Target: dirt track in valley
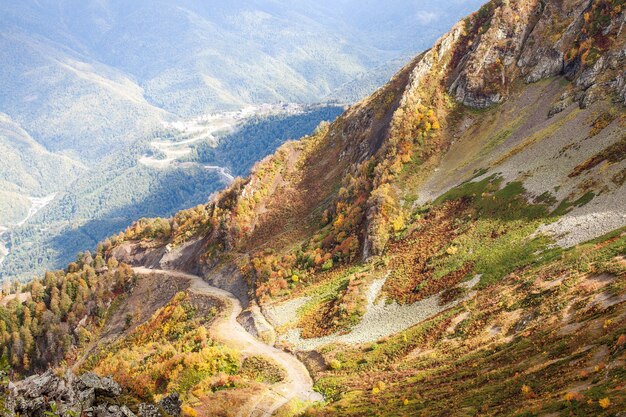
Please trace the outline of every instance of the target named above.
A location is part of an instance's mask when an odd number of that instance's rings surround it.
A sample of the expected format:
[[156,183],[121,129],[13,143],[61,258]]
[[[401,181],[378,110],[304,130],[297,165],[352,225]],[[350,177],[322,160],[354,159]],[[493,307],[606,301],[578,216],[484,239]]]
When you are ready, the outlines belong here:
[[231,293],[212,286],[198,276],[176,271],[157,270],[142,267],[138,267],[133,270],[139,274],[161,274],[185,278],[191,281],[190,292],[220,299],[227,305],[226,311],[222,312],[211,327],[211,334],[215,339],[228,346],[239,351],[245,356],[262,356],[278,364],[285,370],[286,376],[285,380],[277,384],[272,385],[268,390],[252,398],[245,404],[237,415],[255,417],[270,417],[280,408],[293,399],[299,399],[303,401],[320,401],[324,398],[313,390],[313,382],[305,366],[293,355],[262,342],[246,331],[237,319],[243,308],[241,302]]

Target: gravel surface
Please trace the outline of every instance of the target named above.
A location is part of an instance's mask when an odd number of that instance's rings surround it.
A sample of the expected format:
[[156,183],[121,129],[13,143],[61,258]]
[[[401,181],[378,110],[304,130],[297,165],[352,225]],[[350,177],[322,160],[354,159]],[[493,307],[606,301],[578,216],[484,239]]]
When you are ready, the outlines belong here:
[[[547,191],[551,193],[559,203],[573,194],[580,194],[580,190],[584,189],[583,183],[595,183],[593,189],[601,189],[604,182],[609,188],[615,188],[614,184],[609,180],[616,171],[622,168],[623,164],[616,164],[609,170],[602,171],[597,169],[588,171],[577,177],[569,178],[569,174],[580,164],[603,150],[610,145],[622,139],[623,131],[617,119],[608,127],[595,136],[589,138],[589,113],[570,113],[564,112],[558,121],[551,119],[540,126],[548,126],[550,122],[560,127],[552,132],[547,131],[547,135],[536,142],[526,147],[522,151],[511,157],[485,175],[481,179],[495,173],[503,177],[505,183],[522,180],[525,188],[531,195],[538,196]],[[590,109],[594,114],[602,112],[602,106]]]
[[[528,164],[532,164],[533,168],[543,163],[552,155],[551,151],[557,153],[563,147],[556,144],[546,145],[545,141],[561,137],[567,142],[582,138],[575,135],[553,135],[537,142],[540,146],[529,146],[520,153],[498,165],[494,163],[510,151],[523,143],[535,133],[565,117],[568,112],[564,112],[548,120],[546,116],[551,106],[549,101],[556,98],[559,82],[554,82],[547,85],[542,83],[529,85],[521,96],[507,101],[501,105],[500,110],[504,116],[495,119],[495,125],[481,125],[481,134],[477,138],[473,131],[471,118],[464,120],[460,128],[462,135],[451,147],[447,154],[443,157],[438,167],[425,182],[418,192],[419,196],[417,203],[421,205],[433,200],[450,189],[473,177],[475,172],[483,168],[491,168],[486,175],[474,180],[477,181],[501,171],[506,181],[515,180],[524,171],[531,169]],[[485,152],[490,145],[488,141],[499,134],[504,130],[510,130],[511,134],[503,143]],[[514,127],[509,123],[521,116],[520,124]],[[476,117],[477,122],[482,122],[483,117]],[[482,134],[483,129],[489,130]]]
[[[305,339],[301,338],[299,329],[289,330],[281,339],[291,344],[300,350],[313,350],[330,343],[356,344],[376,341],[382,338],[405,330],[435,315],[456,305],[472,296],[472,293],[466,297],[443,306],[439,305],[440,294],[422,300],[410,305],[400,305],[395,302],[387,303],[383,300],[375,302],[387,278],[383,278],[373,281],[368,291],[368,301],[367,310],[360,323],[353,327],[352,332],[345,334],[335,334],[317,338]],[[471,280],[459,285],[468,288],[472,288],[480,281],[480,275]]]
[[[601,236],[613,230],[626,226],[626,187],[616,185],[611,179],[617,173],[626,168],[626,160],[611,165],[604,163],[577,176],[569,177],[577,166],[623,138],[623,129],[620,124],[619,117],[597,135],[590,137],[590,117],[606,111],[606,104],[598,102],[584,112],[580,112],[575,104],[551,119],[545,119],[541,112],[533,115],[529,123],[533,127],[529,130],[520,129],[509,138],[503,146],[475,162],[471,167],[488,166],[515,147],[526,142],[527,146],[473,181],[479,181],[495,174],[503,178],[503,184],[521,180],[531,199],[548,191],[557,201],[554,208],[563,200],[575,201],[589,189],[597,194],[587,205],[574,208],[554,223],[541,226],[536,233],[553,236],[559,246],[567,248]],[[440,170],[436,170],[419,192],[420,196],[419,203],[424,203],[435,198],[453,185],[450,180],[460,168],[457,164],[465,160],[453,154],[461,152],[453,147],[445,158]],[[546,136],[535,136],[536,141],[532,143],[527,139],[542,132]]]
[[311,300],[311,297],[300,297],[285,302],[269,305],[265,305],[262,307],[262,311],[267,320],[275,327],[281,327],[291,323],[297,319],[297,311],[308,302]]
[[554,236],[557,244],[562,247],[567,248],[590,240],[619,228],[626,226],[626,185],[615,192],[598,196],[587,205],[575,209],[562,217],[554,223],[542,226],[538,229],[538,233],[543,233]]

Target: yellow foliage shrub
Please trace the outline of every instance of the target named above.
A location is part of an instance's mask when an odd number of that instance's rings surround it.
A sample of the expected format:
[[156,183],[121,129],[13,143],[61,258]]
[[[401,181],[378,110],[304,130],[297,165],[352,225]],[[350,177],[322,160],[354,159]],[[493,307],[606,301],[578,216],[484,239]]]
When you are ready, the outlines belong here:
[[611,405],[611,402],[609,398],[607,397],[600,399],[598,402],[601,408],[606,409]]
[[197,414],[196,410],[191,407],[187,405],[183,405],[182,408],[182,415],[185,417],[195,417],[198,415]]
[[446,253],[449,255],[453,255],[457,253],[458,253],[458,248],[454,246],[451,246],[446,249]]
[[336,370],[340,370],[342,366],[341,362],[340,361],[336,359],[333,359],[329,361],[329,365],[331,369]]

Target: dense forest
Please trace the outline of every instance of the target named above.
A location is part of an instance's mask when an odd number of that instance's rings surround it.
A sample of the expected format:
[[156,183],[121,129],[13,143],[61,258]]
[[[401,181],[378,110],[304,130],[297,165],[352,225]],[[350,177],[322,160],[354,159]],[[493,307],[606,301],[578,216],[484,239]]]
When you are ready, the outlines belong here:
[[274,153],[278,147],[288,140],[298,139],[312,132],[321,121],[334,121],[343,111],[344,107],[333,105],[316,107],[301,114],[274,115],[265,117],[255,117],[245,123],[233,132],[227,133],[220,137],[218,146],[212,146],[205,141],[196,148],[190,159],[197,162],[228,167],[235,176],[244,176],[248,174],[253,164],[267,155]]
[[117,297],[130,291],[135,282],[136,278],[131,268],[124,264],[118,264],[114,257],[105,262],[100,249],[93,257],[88,251],[79,255],[76,261],[69,264],[65,271],[46,272],[42,279],[36,279],[23,286],[18,284],[13,291],[5,287],[4,292],[11,292],[3,296],[0,320],[0,339],[2,347],[2,355],[8,358],[13,370],[19,373],[26,373],[45,370],[51,365],[57,364],[63,360],[70,362],[75,358],[76,348],[85,346],[104,323],[112,301]]

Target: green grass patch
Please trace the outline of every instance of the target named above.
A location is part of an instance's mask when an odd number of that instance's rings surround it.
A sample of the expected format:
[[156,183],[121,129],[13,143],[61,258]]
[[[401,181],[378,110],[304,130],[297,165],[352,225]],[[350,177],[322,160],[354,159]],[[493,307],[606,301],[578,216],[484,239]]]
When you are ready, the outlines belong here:
[[[549,195],[542,195],[532,203],[528,201],[526,191],[521,182],[512,182],[501,187],[503,179],[494,175],[477,182],[468,182],[450,190],[434,201],[435,206],[451,200],[469,199],[473,211],[470,215],[471,219],[467,221],[469,225],[450,244],[456,249],[456,253],[447,253],[443,251],[431,260],[431,265],[435,271],[433,275],[435,279],[443,277],[469,263],[474,265],[472,274],[483,274],[479,285],[483,287],[498,280],[517,269],[546,259],[546,249],[552,240],[544,236],[531,236],[541,224],[556,219],[556,215],[550,216],[549,206],[554,203],[554,198]],[[579,200],[575,204],[582,204],[586,200]]]
[[507,221],[495,219],[479,219],[470,229],[453,240],[452,245],[458,249],[457,253],[450,255],[444,253],[434,259],[432,265],[435,270],[434,275],[435,280],[459,269],[468,262],[474,265],[473,274],[482,274],[480,286],[484,286],[497,281],[506,275],[519,268],[540,260],[545,248],[553,241],[545,236],[529,238],[541,223],[540,221],[533,221],[529,222],[522,220]]
[[320,284],[314,285],[306,289],[303,294],[304,297],[310,297],[310,300],[297,310],[298,317],[300,318],[317,309],[325,302],[335,299],[341,291],[345,289],[352,275],[364,272],[369,271],[371,267],[367,265],[358,265],[346,269],[329,280]]
[[525,219],[530,220],[545,218],[549,214],[548,205],[543,203],[531,204],[527,201],[526,192],[521,182],[511,182],[502,187],[503,178],[494,175],[477,182],[468,182],[460,185],[450,190],[436,199],[433,204],[437,205],[447,201],[462,199],[471,199],[472,205],[476,210],[476,217],[489,217],[507,220]]
[[566,214],[570,211],[575,207],[581,207],[589,203],[597,195],[593,192],[589,191],[582,196],[578,199],[572,202],[566,199],[562,201],[556,209],[552,213],[553,216],[561,216]]

